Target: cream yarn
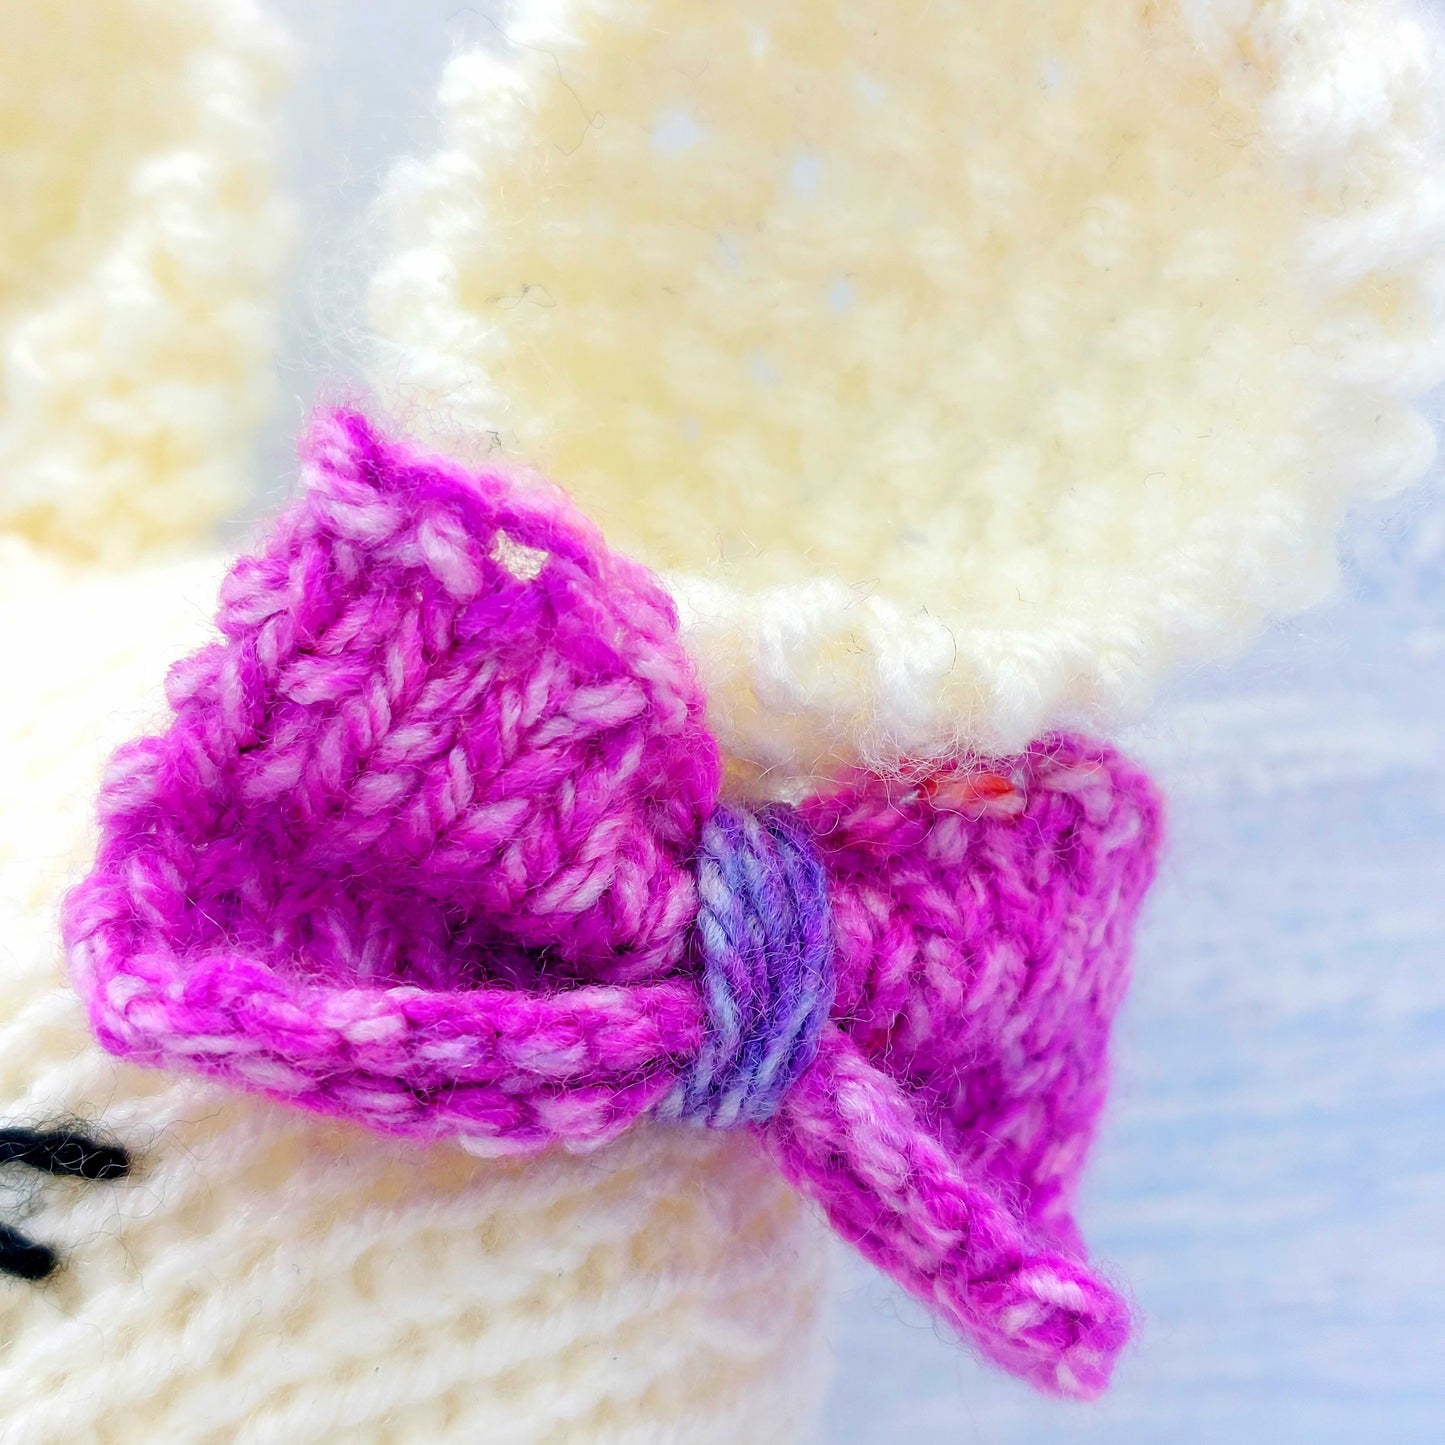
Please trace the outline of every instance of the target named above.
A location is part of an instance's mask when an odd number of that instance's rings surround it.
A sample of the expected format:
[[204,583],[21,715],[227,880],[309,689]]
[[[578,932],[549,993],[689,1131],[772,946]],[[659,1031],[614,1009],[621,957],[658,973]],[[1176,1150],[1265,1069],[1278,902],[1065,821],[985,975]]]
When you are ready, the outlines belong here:
[[804,774],[967,744],[1013,749],[1053,723],[1127,716],[1170,664],[1237,649],[1264,618],[1304,607],[1331,585],[1334,529],[1351,497],[1386,493],[1419,477],[1433,448],[1414,401],[1441,378],[1445,175],[1433,40],[1399,0],[929,0],[729,0],[522,0],[504,59],[477,49],[454,60],[443,84],[444,141],[435,156],[400,167],[388,188],[392,247],[371,288],[378,374],[410,425],[536,463],[573,492],[618,545],[669,572],[726,746],[755,769]]
[[288,210],[273,189],[275,111],[289,63],[287,45],[248,0],[46,0],[0,7],[0,528],[19,530],[65,552],[121,559],[160,543],[194,537],[235,508],[246,484],[247,447],[271,388],[266,366],[274,343],[274,286],[285,249]]
[[0,663],[8,688],[0,729],[7,770],[0,834],[0,1120],[36,1122],[70,1113],[103,1127],[140,1155],[135,1179],[91,1186],[5,1177],[5,1217],[20,1207],[26,1232],[69,1257],[64,1271],[44,1287],[0,1278],[0,1440],[9,1445],[84,1441],[88,1445],[277,1445],[457,1441],[526,1445],[782,1442],[797,1439],[820,1394],[823,1238],[790,1189],[745,1139],[699,1131],[649,1130],[597,1155],[485,1164],[452,1147],[422,1150],[110,1058],[90,1038],[59,958],[54,911],[61,888],[86,865],[96,776],[110,747],[154,721],[166,663],[204,640],[220,559],[111,576],[73,572],[14,540],[3,545]]

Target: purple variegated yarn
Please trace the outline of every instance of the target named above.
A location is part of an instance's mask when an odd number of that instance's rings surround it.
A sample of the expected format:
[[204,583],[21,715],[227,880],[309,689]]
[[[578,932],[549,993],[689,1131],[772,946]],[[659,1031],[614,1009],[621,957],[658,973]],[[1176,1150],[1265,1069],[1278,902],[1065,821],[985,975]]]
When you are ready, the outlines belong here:
[[669,596],[648,570],[611,552],[559,492],[468,471],[379,436],[361,416],[341,412],[318,421],[304,451],[306,489],[257,555],[238,561],[222,589],[218,641],[171,671],[169,727],[118,751],[100,794],[101,841],[94,870],[66,902],[65,930],[74,976],[101,1042],[138,1063],[186,1068],[372,1128],[499,1154],[600,1146],[643,1115],[750,1127],[838,1230],[992,1358],[1051,1392],[1088,1396],[1102,1389],[1129,1330],[1126,1305],[1089,1266],[1069,1206],[1104,1097],[1109,1027],[1126,982],[1132,924],[1153,872],[1160,818],[1148,779],[1108,747],[1060,734],[1005,760],[966,759],[891,778],[858,773],[797,808],[720,805],[722,766]]
[[766,1122],[814,1058],[835,994],[833,935],[826,873],[809,834],[792,808],[776,805],[754,813],[720,804],[703,828],[696,868],[700,898],[693,945],[701,966],[701,992],[706,1014],[703,1042],[696,1057],[659,1113],[720,1127]]

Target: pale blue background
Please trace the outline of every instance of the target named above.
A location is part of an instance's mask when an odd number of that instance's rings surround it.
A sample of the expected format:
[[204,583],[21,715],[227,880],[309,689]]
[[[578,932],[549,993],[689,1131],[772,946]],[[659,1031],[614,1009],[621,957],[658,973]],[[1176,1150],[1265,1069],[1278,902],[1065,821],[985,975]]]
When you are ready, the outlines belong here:
[[[935,1334],[922,1312],[863,1268],[850,1268],[836,1328],[840,1366],[823,1436],[827,1445],[1036,1445],[1080,1441],[1127,1445],[1414,1445],[1445,1440],[1445,902],[1445,489],[1437,482],[1407,502],[1357,517],[1347,544],[1348,578],[1331,607],[1267,638],[1242,665],[1186,678],[1130,745],[1154,764],[1171,800],[1173,844],[1140,943],[1135,991],[1120,1032],[1116,1100],[1083,1209],[1096,1249],[1132,1283],[1144,1326],[1110,1399],[1094,1407],[1054,1406],[977,1365]],[[261,464],[263,476],[289,477],[289,439],[316,385],[356,374],[348,346],[367,243],[356,223],[388,158],[429,143],[435,76],[453,44],[490,35],[497,7],[396,0],[291,0],[281,6],[307,57],[290,115],[292,184],[306,206],[305,239],[288,318],[282,374],[288,397]]]

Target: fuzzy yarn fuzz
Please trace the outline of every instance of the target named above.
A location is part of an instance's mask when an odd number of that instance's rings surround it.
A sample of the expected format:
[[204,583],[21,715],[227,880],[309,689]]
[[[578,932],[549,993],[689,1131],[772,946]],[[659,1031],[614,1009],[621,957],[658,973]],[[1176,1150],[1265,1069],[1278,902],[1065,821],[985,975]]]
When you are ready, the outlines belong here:
[[499,1445],[789,1444],[801,1438],[824,1388],[825,1239],[776,1169],[738,1134],[643,1126],[601,1153],[482,1162],[451,1146],[389,1140],[181,1074],[135,1068],[102,1050],[66,977],[55,929],[59,899],[94,857],[93,793],[111,749],[159,720],[166,665],[204,642],[224,558],[111,572],[67,566],[27,544],[0,539],[0,741],[7,763],[0,841],[0,1122],[42,1134],[68,1122],[130,1151],[130,1175],[96,1183],[46,1178],[24,1163],[0,1168],[0,1221],[59,1257],[56,1273],[41,1285],[0,1278],[0,1438],[8,1445],[306,1445],[495,1442]]
[[290,49],[250,0],[47,0],[0,7],[0,528],[69,555],[121,560],[165,545],[191,541],[236,509],[245,493],[253,430],[270,396],[276,283],[286,248],[289,209],[274,191],[277,112]]
[[463,469],[382,437],[357,413],[320,418],[305,447],[305,491],[257,555],[239,560],[222,586],[219,638],[170,672],[170,726],[117,751],[100,794],[101,841],[94,870],[66,901],[65,930],[74,977],[102,1045],[139,1063],[192,1070],[330,1116],[490,1155],[596,1149],[646,1115],[752,1123],[784,1171],[849,1239],[996,1361],[1052,1392],[1089,1397],[1103,1387],[1129,1329],[1124,1302],[1087,1265],[1068,1207],[1104,1095],[1109,1025],[1124,989],[1133,921],[1153,871],[1159,809],[1145,776],[1105,746],[1058,734],[1007,760],[966,759],[909,776],[856,773],[820,795],[752,817],[717,808],[723,768],[668,594],[647,570],[608,549],[562,494]]
[[1418,480],[1434,444],[1415,403],[1444,376],[1445,163],[1436,41],[1408,0],[948,0],[904,5],[892,0],[520,0],[505,53],[463,53],[445,73],[440,148],[394,173],[385,210],[392,246],[371,287],[378,387],[450,451],[478,440],[544,469],[625,549],[665,574],[709,698],[713,731],[732,758],[794,777],[968,748],[1012,752],[1050,728],[1131,716],[1170,666],[1239,649],[1263,620],[1308,606],[1332,585],[1334,532],[1348,502]]

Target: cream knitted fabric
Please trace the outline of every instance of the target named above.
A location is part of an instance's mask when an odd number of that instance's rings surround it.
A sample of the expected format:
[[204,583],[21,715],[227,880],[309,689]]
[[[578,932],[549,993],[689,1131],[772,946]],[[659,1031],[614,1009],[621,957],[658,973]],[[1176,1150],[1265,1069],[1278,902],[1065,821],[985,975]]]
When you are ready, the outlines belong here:
[[64,979],[54,925],[58,891],[88,859],[92,795],[107,750],[154,722],[164,666],[203,639],[220,560],[114,576],[72,574],[16,542],[0,544],[0,672],[8,681],[0,737],[8,766],[0,826],[0,1121],[35,1123],[71,1113],[111,1133],[139,1156],[136,1178],[108,1185],[4,1179],[4,1216],[67,1257],[65,1269],[44,1287],[0,1278],[0,1441],[138,1445],[335,1442],[719,1442],[794,1441],[819,1395],[822,1236],[777,1172],[746,1139],[700,1130],[647,1130],[600,1154],[508,1165],[479,1161],[454,1148],[421,1149],[112,1059],[87,1034],[81,1005]]
[[284,251],[288,212],[271,186],[275,107],[287,64],[287,46],[247,0],[48,0],[0,5],[0,527],[21,530],[67,552],[123,557],[157,543],[194,536],[234,508],[244,486],[246,450],[271,384],[263,367],[273,344],[274,283]]
[[725,745],[756,768],[808,774],[858,754],[879,763],[964,742],[1011,750],[1053,723],[1127,715],[1170,663],[1236,649],[1264,617],[1298,610],[1330,585],[1334,531],[1349,497],[1387,492],[1420,476],[1433,442],[1411,402],[1440,378],[1445,179],[1431,40],[1398,0],[931,0],[729,0],[520,0],[510,55],[462,54],[445,75],[443,147],[393,176],[388,213],[395,243],[371,290],[380,377],[412,427],[522,456],[567,486],[617,545],[670,572]]

